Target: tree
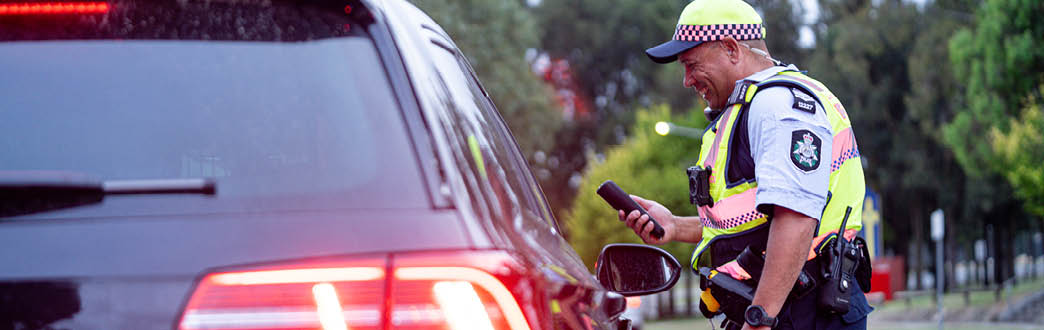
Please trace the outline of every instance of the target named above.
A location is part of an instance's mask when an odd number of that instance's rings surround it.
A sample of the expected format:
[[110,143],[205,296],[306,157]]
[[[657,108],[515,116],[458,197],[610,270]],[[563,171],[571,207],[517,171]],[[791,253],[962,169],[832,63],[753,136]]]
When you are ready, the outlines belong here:
[[[700,139],[675,135],[659,136],[652,130],[657,121],[671,121],[678,125],[702,128],[708,124],[701,111],[692,111],[687,114],[671,115],[668,107],[661,105],[637,111],[631,137],[623,144],[609,149],[604,161],[591,160],[580,184],[580,191],[565,219],[570,242],[587,265],[592,268],[601,249],[605,244],[622,242],[641,243],[640,239],[631,230],[618,220],[617,211],[613,209],[594,192],[604,180],[613,180],[629,193],[656,200],[679,215],[695,214],[695,208],[688,202],[688,182],[685,169],[697,160],[699,155]],[[690,257],[693,246],[680,243],[668,243],[665,248],[683,263]]]
[[[984,237],[981,218],[968,216],[981,209],[978,204],[964,202],[966,190],[995,186],[973,178],[967,178],[955,159],[953,152],[947,149],[942,138],[941,127],[954,117],[954,110],[960,103],[958,99],[959,89],[949,66],[939,66],[938,62],[949,57],[947,44],[954,30],[970,24],[968,11],[955,1],[938,1],[927,5],[920,14],[925,22],[924,30],[916,35],[912,50],[907,59],[908,74],[911,85],[904,97],[910,129],[925,140],[925,150],[936,150],[930,154],[910,159],[918,170],[914,173],[920,179],[919,186],[923,186],[934,195],[935,204],[927,207],[944,209],[948,221],[945,244],[947,256],[956,256],[961,248],[966,256],[974,252],[964,247],[972,244],[957,244],[961,242],[969,243]],[[946,284],[956,283],[953,269],[946,269]],[[916,231],[922,234],[925,230],[923,226]],[[910,251],[916,254],[920,251]]]
[[[952,252],[963,242],[968,243],[985,235],[985,220],[1020,218],[1016,201],[1003,192],[1010,188],[1002,181],[966,176],[955,155],[943,142],[942,127],[955,116],[955,109],[963,105],[958,82],[948,67],[939,68],[938,62],[949,58],[949,48],[945,46],[955,29],[968,25],[965,1],[936,1],[921,9],[912,4],[895,1],[875,2],[822,1],[822,16],[816,46],[808,66],[811,75],[823,81],[842,100],[851,116],[866,169],[867,184],[881,194],[886,231],[886,249],[907,256],[916,279],[930,255],[923,254],[928,229],[927,216],[935,208],[945,209],[951,230],[947,244]],[[1008,229],[998,222],[997,232]]]
[[552,104],[550,91],[530,69],[525,57],[526,49],[539,46],[540,30],[532,13],[515,0],[421,0],[414,3],[427,13],[446,30],[466,56],[526,154],[531,155],[536,151],[550,149],[553,145],[553,138],[561,123],[562,114]]
[[943,136],[967,174],[977,179],[1010,183],[1016,194],[1009,189],[992,192],[1008,196],[1017,195],[1022,202],[987,205],[987,225],[995,234],[996,258],[1002,262],[995,266],[998,281],[1011,277],[1013,273],[1011,262],[1014,252],[1011,237],[1020,230],[1039,227],[1040,222],[1013,211],[1021,208],[1042,215],[1044,201],[1041,197],[1040,165],[1044,160],[1041,150],[1040,131],[1044,126],[1038,118],[1041,87],[1044,79],[1044,26],[1035,23],[1035,18],[1044,13],[1044,4],[1034,1],[1012,0],[997,0],[981,3],[975,13],[975,25],[958,31],[949,42],[951,63],[957,80],[964,89],[963,102],[956,115],[944,128]]
[[[1044,80],[1044,28],[1034,20],[1044,13],[1044,4],[1036,1],[999,0],[984,2],[976,12],[976,27],[961,29],[950,41],[951,62],[956,76],[965,88],[964,99],[965,105],[945,128],[944,135],[946,142],[952,147],[965,170],[976,176],[987,176],[993,173],[1002,173],[1025,201],[1026,208],[1044,216],[1044,202],[1042,198],[1039,165],[1044,162],[1044,157],[1040,151],[1040,132],[1044,127],[1037,118],[1039,111],[1038,103],[1042,94],[1040,87]],[[1025,170],[1035,168],[1035,172]]]
[[1044,215],[1044,171],[1039,166],[1044,163],[1044,138],[1040,132],[1044,127],[1044,115],[1041,110],[1040,95],[1044,94],[1044,85],[1040,85],[1035,95],[1031,94],[1026,100],[1026,104],[1017,118],[1010,118],[1008,125],[1009,129],[1006,133],[998,127],[992,127],[989,135],[992,141],[992,146],[1002,169],[1002,173],[1016,189],[1016,193],[1024,202],[1029,211],[1038,215]]
[[[562,183],[575,182],[590,156],[601,152],[608,146],[619,144],[628,136],[634,118],[633,109],[666,103],[674,113],[683,113],[693,108],[703,109],[703,102],[692,90],[682,86],[683,72],[678,64],[658,65],[648,59],[643,50],[668,40],[673,34],[678,16],[689,0],[630,0],[614,1],[592,0],[545,0],[534,10],[543,28],[541,47],[553,57],[568,60],[583,94],[592,98],[589,103],[596,106],[593,120],[568,123],[556,135],[557,146],[548,153],[548,159],[554,159],[557,166],[535,164],[548,172],[542,182],[556,210],[567,209],[576,192],[576,187]],[[774,56],[784,60],[795,61],[804,54],[795,43],[802,11],[794,9],[790,1],[756,0],[751,3],[764,17],[770,50]]]
[[[935,202],[927,199],[933,196],[926,172],[930,165],[921,157],[934,151],[917,129],[910,125],[909,113],[904,103],[905,91],[910,88],[907,63],[915,33],[921,29],[918,12],[913,6],[887,2],[875,6],[868,2],[856,9],[843,3],[839,5],[826,4],[820,9],[824,20],[831,20],[817,37],[816,46],[808,66],[809,74],[825,83],[842,101],[851,117],[862,157],[867,166],[865,172],[868,186],[880,192],[882,212],[888,238],[895,237],[897,242],[923,241],[926,215],[932,210],[927,205]],[[913,253],[913,262],[918,263],[919,246],[891,243],[890,239],[884,243],[901,254]]]

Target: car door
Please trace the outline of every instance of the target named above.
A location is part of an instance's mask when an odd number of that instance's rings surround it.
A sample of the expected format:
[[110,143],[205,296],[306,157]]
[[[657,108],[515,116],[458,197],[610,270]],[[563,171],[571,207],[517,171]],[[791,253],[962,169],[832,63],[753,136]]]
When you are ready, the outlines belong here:
[[493,228],[492,233],[498,236],[514,250],[523,253],[541,272],[548,280],[554,282],[553,290],[565,290],[552,293],[551,310],[557,312],[554,318],[557,328],[602,328],[610,325],[611,321],[600,308],[606,292],[593,278],[569,244],[560,236],[558,226],[511,133],[464,57],[443,32],[428,28],[424,33],[431,42],[430,57],[450,96],[456,117],[454,131],[459,132],[458,141],[464,141],[470,160],[468,164],[486,200],[487,216]]

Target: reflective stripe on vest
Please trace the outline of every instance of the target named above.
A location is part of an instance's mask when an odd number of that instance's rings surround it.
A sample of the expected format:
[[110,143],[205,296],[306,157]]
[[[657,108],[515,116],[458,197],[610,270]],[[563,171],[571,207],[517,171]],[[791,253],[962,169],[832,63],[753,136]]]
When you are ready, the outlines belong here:
[[828,190],[829,196],[815,236],[819,236],[837,230],[841,223],[846,207],[851,206],[853,210],[846,225],[848,229],[861,229],[861,212],[865,189],[862,167],[856,142],[848,116],[840,102],[824,85],[796,71],[783,71],[775,75],[749,86],[741,102],[729,105],[704,134],[699,163],[705,167],[709,166],[713,168],[710,179],[710,195],[714,200],[713,206],[698,207],[700,219],[704,226],[702,238],[692,256],[691,264],[694,270],[701,266],[711,266],[710,247],[716,240],[727,239],[753,230],[768,222],[767,216],[756,210],[757,183],[753,181],[727,182],[726,174],[730,143],[740,111],[747,111],[750,102],[758,91],[772,86],[783,86],[799,89],[816,98],[826,112],[833,132],[833,149]]

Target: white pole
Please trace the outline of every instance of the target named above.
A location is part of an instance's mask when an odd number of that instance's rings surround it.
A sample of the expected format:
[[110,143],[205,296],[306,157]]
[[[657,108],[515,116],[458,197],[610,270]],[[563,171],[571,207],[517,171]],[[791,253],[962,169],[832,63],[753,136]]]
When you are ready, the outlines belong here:
[[936,243],[936,279],[935,283],[937,299],[938,330],[943,330],[943,322],[944,318],[943,309],[943,291],[944,283],[943,268],[944,264],[943,260],[944,256],[943,251],[944,225],[944,215],[942,209],[938,209],[931,213],[931,230],[932,238]]

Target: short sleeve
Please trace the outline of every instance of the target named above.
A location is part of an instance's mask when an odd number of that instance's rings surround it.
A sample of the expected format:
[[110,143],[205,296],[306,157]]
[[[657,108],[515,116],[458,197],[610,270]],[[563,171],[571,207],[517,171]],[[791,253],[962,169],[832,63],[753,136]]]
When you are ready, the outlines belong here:
[[[820,221],[827,200],[832,150],[832,133],[826,113],[820,103],[800,90],[777,86],[759,91],[753,99],[749,108],[748,127],[751,155],[755,164],[755,173],[758,189],[756,196],[757,210],[770,215],[774,206],[782,206]],[[814,104],[814,110],[810,109],[810,104]]]

